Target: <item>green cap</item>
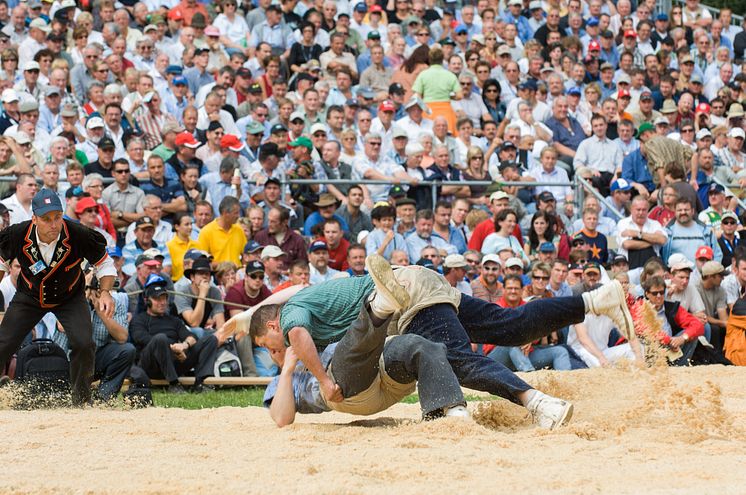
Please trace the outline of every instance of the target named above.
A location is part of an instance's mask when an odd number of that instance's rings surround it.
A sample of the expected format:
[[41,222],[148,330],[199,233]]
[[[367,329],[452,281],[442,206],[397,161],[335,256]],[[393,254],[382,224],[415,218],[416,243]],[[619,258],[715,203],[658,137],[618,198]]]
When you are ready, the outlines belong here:
[[649,122],[644,122],[638,129],[638,136],[647,131],[655,131],[654,125]]
[[293,147],[302,146],[307,148],[312,151],[313,147],[312,141],[307,137],[305,136],[301,136],[289,143],[289,146]]
[[246,129],[246,133],[249,134],[263,134],[265,129],[264,130],[264,126],[260,123],[256,121],[252,121],[247,124]]

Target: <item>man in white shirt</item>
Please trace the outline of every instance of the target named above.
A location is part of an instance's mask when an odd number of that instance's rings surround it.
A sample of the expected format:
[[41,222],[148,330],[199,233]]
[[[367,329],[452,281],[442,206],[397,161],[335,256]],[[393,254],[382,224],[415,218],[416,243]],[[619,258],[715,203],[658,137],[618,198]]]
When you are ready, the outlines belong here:
[[418,139],[422,132],[433,132],[433,124],[432,120],[427,120],[423,118],[423,114],[429,111],[423,101],[416,97],[412,97],[404,106],[407,116],[396,121],[396,125],[405,130],[412,140]]
[[32,200],[38,189],[38,185],[33,175],[23,173],[18,175],[16,186],[16,192],[11,196],[1,202],[7,207],[10,212],[10,225],[12,225],[32,219]]
[[652,256],[659,255],[661,246],[668,242],[668,234],[659,222],[648,218],[648,202],[646,198],[638,195],[632,201],[630,209],[631,215],[619,221],[617,232],[617,254],[626,256],[629,261],[630,270],[643,266],[644,262]]
[[606,118],[600,115],[595,115],[591,120],[593,135],[581,142],[576,151],[573,163],[575,170],[583,176],[590,175],[590,179],[593,184],[604,196],[608,195],[611,180],[617,171],[621,172],[623,157],[621,149],[611,140],[606,136],[607,128]]
[[328,247],[325,241],[321,240],[315,240],[309,247],[309,254],[308,254],[310,273],[310,284],[315,285],[321,283],[336,277],[340,272],[328,266],[329,258],[329,254]]

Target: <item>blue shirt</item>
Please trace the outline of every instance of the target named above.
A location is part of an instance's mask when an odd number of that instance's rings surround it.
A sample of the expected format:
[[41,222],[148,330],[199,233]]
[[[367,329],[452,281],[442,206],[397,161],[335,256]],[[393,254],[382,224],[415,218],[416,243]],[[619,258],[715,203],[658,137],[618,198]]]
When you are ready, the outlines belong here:
[[[209,194],[211,204],[213,205],[214,215],[219,216],[219,204],[225,196],[231,195],[235,195],[233,185],[229,183],[223,182],[218,172],[211,172],[200,177],[199,182],[203,190]],[[248,185],[246,181],[241,181],[241,198],[238,200],[243,210],[248,207],[250,202],[249,189]]]
[[[462,254],[468,249],[466,241],[462,232],[453,226],[449,224],[449,234],[448,239],[443,239],[445,241],[449,244],[455,247],[458,253]],[[437,232],[433,231],[432,235],[442,239],[442,235],[441,237]]]
[[[313,212],[306,220],[304,224],[304,235],[309,236],[313,235],[311,231],[313,227],[320,223],[323,223],[325,220],[320,214],[319,212]],[[349,227],[347,223],[343,218],[334,213],[333,218],[339,221],[343,232],[349,232]]]
[[[129,276],[134,275],[136,271],[135,262],[139,255],[143,254],[144,250],[136,240],[125,245],[122,249],[122,255],[124,259],[124,265],[122,268],[122,272]],[[170,254],[168,249],[161,249],[157,243],[153,241],[151,246],[160,250],[164,257],[163,266],[171,266],[171,261]]]
[[425,247],[432,246],[438,249],[444,249],[449,254],[457,254],[456,247],[448,243],[440,237],[433,234],[428,238],[422,238],[415,232],[406,237],[406,242],[410,263],[416,263],[421,257],[420,253]]
[[[320,386],[317,379],[306,368],[300,360],[297,364],[292,377],[292,384],[295,408],[298,413],[305,414],[317,414],[330,411],[330,409],[321,395]],[[277,393],[277,389],[280,377],[275,376],[265,390],[263,401],[264,407],[269,408],[273,399]],[[334,353],[337,343],[332,343],[326,347],[319,357],[324,369],[328,366]]]
[[517,18],[512,15],[512,13],[506,10],[503,14],[502,18],[506,23],[515,24],[517,29],[518,35],[521,41],[525,44],[528,39],[532,37],[534,33],[526,17],[519,15]]
[[[366,238],[366,251],[367,255],[376,253],[381,245],[382,245],[386,235],[382,229],[373,229]],[[403,237],[399,234],[395,232],[394,238],[390,241],[383,254],[384,259],[390,260],[392,252],[395,250],[402,250],[409,253],[407,243]],[[409,259],[411,263],[413,260]]]
[[642,184],[651,193],[655,188],[652,175],[649,170],[647,160],[642,154],[641,150],[637,149],[624,158],[622,164],[622,177],[629,182]]
[[572,149],[577,149],[580,144],[586,137],[582,127],[578,121],[572,117],[568,116],[571,128],[569,130],[553,116],[544,123],[553,133],[553,141],[557,142]]
[[183,187],[181,185],[178,181],[169,180],[164,177],[164,181],[163,185],[158,185],[149,180],[141,183],[140,187],[146,195],[150,194],[159,197],[163,203],[170,203],[177,198],[184,195]]

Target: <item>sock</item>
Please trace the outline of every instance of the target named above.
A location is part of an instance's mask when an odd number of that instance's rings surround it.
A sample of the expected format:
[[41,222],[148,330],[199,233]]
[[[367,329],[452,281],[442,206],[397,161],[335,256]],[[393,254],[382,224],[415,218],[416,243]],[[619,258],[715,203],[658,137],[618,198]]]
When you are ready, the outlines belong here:
[[385,320],[395,313],[396,309],[381,295],[376,291],[371,294],[369,301],[372,315],[382,320]]
[[539,393],[538,391],[534,389],[529,389],[531,390],[526,391],[524,406],[525,407],[527,406],[537,393]]

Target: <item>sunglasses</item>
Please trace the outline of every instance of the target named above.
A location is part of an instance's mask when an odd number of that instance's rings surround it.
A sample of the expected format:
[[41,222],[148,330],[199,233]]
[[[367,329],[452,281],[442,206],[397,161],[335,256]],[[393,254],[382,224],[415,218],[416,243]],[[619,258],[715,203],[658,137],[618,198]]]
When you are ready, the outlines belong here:
[[97,209],[93,208],[88,208],[82,211],[84,212],[81,213],[97,213]]
[[248,275],[249,278],[256,280],[260,279],[264,279],[264,273],[262,272],[258,273],[253,273]]
[[736,225],[737,222],[736,222],[732,220],[727,220],[725,221],[721,221],[722,225]]
[[665,294],[665,290],[661,290],[657,291],[648,291],[648,293],[649,295],[659,297],[664,295]]
[[370,146],[379,147],[381,146],[381,142],[370,142],[368,143]]
[[497,272],[499,271],[499,267],[482,267],[482,271],[483,270],[487,272]]
[[539,276],[535,275],[531,277],[533,280],[548,281],[549,279],[549,277],[547,276]]
[[683,129],[682,128],[681,133],[690,133],[695,131],[692,129]]
[[130,173],[130,170],[128,169],[116,169],[115,168],[114,173],[119,174],[125,174]]

